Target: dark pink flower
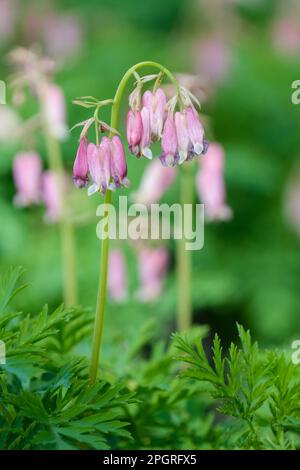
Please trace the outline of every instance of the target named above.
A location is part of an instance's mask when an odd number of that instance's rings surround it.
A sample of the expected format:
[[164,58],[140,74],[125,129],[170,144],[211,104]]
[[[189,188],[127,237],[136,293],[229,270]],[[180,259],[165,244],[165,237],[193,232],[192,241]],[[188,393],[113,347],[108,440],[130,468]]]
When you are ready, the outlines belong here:
[[83,136],[80,141],[75,161],[73,167],[73,181],[76,186],[80,188],[82,187],[86,187],[88,183],[88,173],[89,169],[88,166],[87,153],[88,141],[86,136]]
[[139,156],[140,150],[140,145],[143,133],[143,126],[141,114],[140,110],[134,110],[130,109],[127,114],[126,129],[127,127],[127,139],[130,151],[132,153]]
[[130,184],[127,178],[127,168],[126,157],[123,145],[121,140],[118,136],[114,136],[111,141],[111,176],[114,182],[117,187],[121,187],[122,185],[126,187]]

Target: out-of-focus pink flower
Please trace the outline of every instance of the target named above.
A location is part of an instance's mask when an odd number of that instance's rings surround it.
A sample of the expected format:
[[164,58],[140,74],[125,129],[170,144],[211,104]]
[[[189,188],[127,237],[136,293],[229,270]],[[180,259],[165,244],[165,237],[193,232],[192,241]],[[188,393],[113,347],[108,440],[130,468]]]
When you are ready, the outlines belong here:
[[300,31],[299,18],[291,16],[287,16],[279,19],[273,25],[272,31],[272,35],[273,43],[275,47],[281,54],[294,55],[300,53]]
[[126,157],[122,141],[118,136],[114,136],[111,141],[111,176],[115,184],[118,188],[122,186],[128,187],[129,183],[127,176],[127,168]]
[[39,22],[42,26],[41,30],[41,34],[45,43],[47,50],[50,54],[52,56],[64,59],[78,54],[82,46],[82,29],[77,17],[73,15],[63,15],[49,14],[44,20]]
[[138,293],[138,298],[144,302],[149,302],[158,299],[161,294],[164,284],[164,280],[168,269],[169,257],[168,250],[164,247],[155,248],[143,247],[138,253],[138,260],[140,280],[141,287]]
[[127,139],[130,151],[132,153],[139,156],[140,150],[140,143],[142,138],[143,132],[143,126],[141,112],[138,110],[134,110],[130,109],[127,114],[126,127],[127,135]]
[[68,131],[66,123],[66,115],[65,102],[64,95],[60,87],[50,83],[44,87],[44,92],[42,96],[44,113],[51,133],[56,139],[62,140],[66,138],[68,134]]
[[300,181],[299,170],[296,175],[289,181],[284,198],[284,214],[287,220],[290,225],[295,231],[300,238]]
[[41,184],[42,164],[39,155],[33,152],[28,153],[19,153],[15,158],[13,164],[13,171],[14,181],[17,189],[17,193],[14,199],[15,204],[19,206],[27,206],[38,203],[41,198]]
[[145,107],[149,110],[150,116],[150,121],[152,138],[154,141],[161,137],[162,135],[163,126],[166,109],[166,97],[164,92],[160,87],[153,93],[148,90],[145,92],[142,99],[143,107]]
[[177,171],[175,167],[163,167],[158,159],[155,159],[147,166],[142,178],[139,189],[137,191],[134,195],[135,202],[147,205],[153,204],[159,201],[169,187],[174,181],[176,177]]
[[108,292],[111,299],[116,302],[121,302],[126,300],[128,296],[128,290],[127,281],[128,277],[126,263],[124,255],[122,251],[117,249],[110,250],[109,258],[108,275]]
[[197,71],[203,76],[212,84],[219,83],[225,79],[229,71],[231,59],[231,51],[225,41],[218,37],[214,36],[209,36],[205,37],[202,37],[199,43],[195,48],[194,56]]
[[16,6],[14,0],[0,0],[0,39],[4,41],[10,38],[14,32],[15,21],[16,17]]
[[86,136],[83,136],[80,141],[73,167],[73,180],[74,184],[78,187],[85,187],[88,183],[88,173],[89,169],[88,168],[87,153],[88,141]]
[[207,153],[201,160],[201,167],[196,177],[196,186],[201,202],[204,204],[205,214],[208,221],[219,220],[227,220],[231,218],[232,214],[231,208],[226,205],[226,195],[223,170],[224,172],[224,160],[225,158],[224,151],[221,145],[217,143],[210,143]]
[[174,115],[170,112],[165,122],[162,137],[162,154],[160,158],[161,161],[164,166],[171,167],[175,165],[179,161],[177,138],[175,124],[174,119]]
[[46,212],[44,218],[47,223],[55,223],[59,221],[63,216],[63,182],[60,176],[51,170],[48,170],[43,173],[42,180],[42,188],[43,200],[46,208]]

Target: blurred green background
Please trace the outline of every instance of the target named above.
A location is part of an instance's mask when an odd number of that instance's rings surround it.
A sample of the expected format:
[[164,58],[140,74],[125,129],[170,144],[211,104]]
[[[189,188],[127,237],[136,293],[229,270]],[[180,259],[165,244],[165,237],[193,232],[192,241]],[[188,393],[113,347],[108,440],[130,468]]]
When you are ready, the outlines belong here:
[[[104,99],[112,97],[122,75],[134,63],[144,60],[157,60],[176,73],[198,75],[201,90],[202,110],[210,138],[223,144],[226,154],[226,181],[228,202],[234,213],[233,221],[225,223],[206,224],[205,245],[201,251],[193,253],[193,313],[195,323],[206,323],[227,342],[236,335],[235,321],[250,327],[253,335],[266,345],[283,345],[300,336],[300,249],[296,226],[288,223],[284,212],[286,189],[298,163],[300,147],[300,107],[291,103],[291,83],[300,77],[300,12],[297,2],[273,0],[240,1],[160,0],[81,0],[55,1],[15,0],[10,30],[1,35],[0,79],[7,81],[10,71],[6,55],[13,47],[38,45],[45,54],[53,55],[59,63],[55,81],[63,88],[67,102],[69,127],[89,116],[88,111],[71,104],[75,97],[89,95]],[[15,191],[12,175],[12,160],[20,146],[13,133],[0,141],[1,154],[0,159],[0,270],[5,271],[9,265],[24,265],[30,287],[16,306],[21,310],[35,312],[45,303],[55,306],[61,303],[61,281],[60,256],[56,226],[43,223],[43,207],[20,210],[12,202]],[[169,334],[175,327],[176,291],[174,264],[174,243],[169,242],[172,261],[162,297],[152,304],[142,305],[134,298],[138,283],[138,273],[134,254],[130,246],[124,246],[130,272],[129,280],[130,297],[127,303],[118,306],[110,301],[106,317],[106,353],[115,340],[127,341],[146,320],[153,319],[162,334]],[[89,224],[78,227],[76,234],[80,304],[94,308],[98,271],[99,243],[95,233],[97,219],[94,215]],[[208,41],[216,41],[221,51],[215,65],[225,62],[217,80],[213,80],[205,66],[213,54],[203,50]],[[62,146],[65,163],[71,172],[77,146],[79,133],[76,129]],[[131,191],[137,189],[145,163],[128,156]],[[51,40],[51,29],[46,38],[44,20],[51,17],[61,20],[60,32],[62,49]],[[84,191],[79,195],[78,204],[95,214],[98,197],[88,199]],[[178,198],[178,182],[165,194],[164,201],[173,202]],[[25,119],[32,114],[34,107],[30,101],[18,111]],[[125,129],[126,98],[123,104],[121,131]],[[37,148],[45,160],[43,142],[37,137]],[[65,21],[72,24],[71,33],[63,26]],[[11,106],[9,89],[7,103]]]

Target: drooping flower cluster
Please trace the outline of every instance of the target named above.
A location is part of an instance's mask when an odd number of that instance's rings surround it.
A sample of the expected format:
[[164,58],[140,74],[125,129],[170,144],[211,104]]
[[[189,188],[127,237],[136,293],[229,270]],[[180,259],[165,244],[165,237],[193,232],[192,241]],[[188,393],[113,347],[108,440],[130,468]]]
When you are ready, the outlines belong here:
[[81,137],[78,149],[73,168],[73,182],[79,188],[88,186],[90,180],[92,184],[88,187],[88,194],[91,195],[97,192],[106,193],[107,189],[113,190],[122,186],[128,187],[129,183],[127,176],[127,166],[125,152],[120,138],[116,135],[111,138],[103,136],[99,145],[93,143],[89,143],[86,135],[84,133]]
[[[194,105],[194,99],[188,91],[182,88],[180,90],[180,97],[175,96],[168,103],[164,91],[160,88],[154,91],[147,90],[141,98],[141,87],[139,83],[137,87],[130,96],[129,101],[130,108],[127,115],[127,139],[130,152],[138,157],[144,156],[149,159],[152,159],[151,143],[161,140],[161,144],[162,150],[160,158],[161,162],[164,166],[171,167],[205,153],[207,149],[207,143],[204,138],[204,129]],[[180,101],[180,111],[175,111],[178,101]]]
[[44,202],[46,208],[45,219],[46,223],[56,223],[63,215],[63,198],[62,191],[63,183],[59,181],[60,176],[50,170],[43,172],[41,157],[35,152],[26,152],[17,154],[13,163],[13,175],[17,193],[14,199],[15,204],[20,207],[26,207]]

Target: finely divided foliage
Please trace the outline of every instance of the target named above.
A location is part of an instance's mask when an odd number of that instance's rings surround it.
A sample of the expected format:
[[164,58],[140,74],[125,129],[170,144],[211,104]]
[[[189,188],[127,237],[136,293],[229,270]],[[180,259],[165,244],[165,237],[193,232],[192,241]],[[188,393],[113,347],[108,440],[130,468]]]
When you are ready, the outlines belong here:
[[[74,347],[78,339],[82,339],[91,320],[88,314],[85,322],[79,320],[79,316],[84,317],[86,312],[82,311],[58,309],[50,315],[46,306],[39,315],[26,315],[12,311],[9,306],[12,298],[26,286],[16,287],[23,272],[21,268],[11,269],[2,280],[0,300],[0,338],[6,343],[7,365],[0,368],[0,448],[11,449],[102,449],[109,448],[108,440],[112,441],[117,437],[130,437],[125,428],[128,424],[122,417],[122,405],[132,402],[132,395],[119,384],[111,385],[102,381],[89,387],[86,361],[62,354]],[[74,327],[82,330],[82,335],[76,336],[71,346],[70,341]]]
[[190,365],[181,372],[182,377],[191,378],[208,385],[207,389],[210,395],[216,402],[218,412],[234,418],[234,423],[230,422],[227,436],[223,444],[228,448],[281,449],[290,449],[299,448],[300,396],[300,372],[283,352],[267,351],[259,351],[257,343],[253,343],[249,331],[244,330],[242,326],[238,325],[239,338],[241,345],[239,349],[234,343],[230,346],[227,357],[223,357],[221,343],[218,335],[214,338],[211,358],[204,352],[203,345],[200,339],[194,343],[178,334],[174,335],[175,346],[179,354],[178,359]]

